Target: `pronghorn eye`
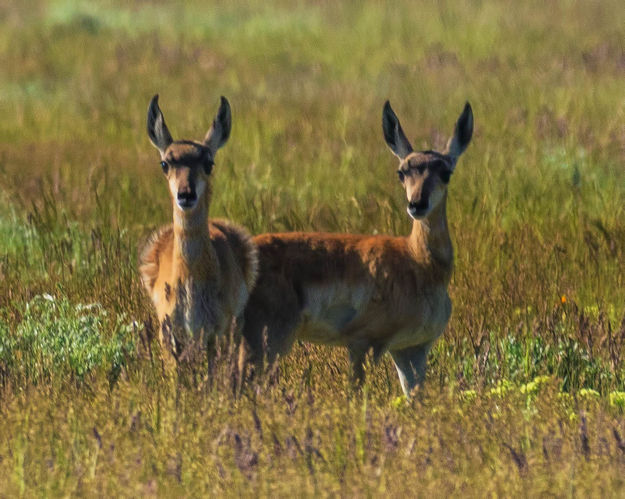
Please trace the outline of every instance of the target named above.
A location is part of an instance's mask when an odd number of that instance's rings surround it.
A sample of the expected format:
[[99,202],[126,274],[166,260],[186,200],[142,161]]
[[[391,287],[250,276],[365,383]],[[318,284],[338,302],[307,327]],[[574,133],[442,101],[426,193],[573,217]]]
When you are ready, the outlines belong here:
[[163,161],[161,161],[160,165],[164,173],[167,173],[169,168],[167,162]]
[[419,174],[423,174],[425,172],[426,168],[426,166],[424,165],[418,165],[416,168]]
[[204,171],[206,175],[210,175],[212,171],[214,165],[215,164],[211,161],[208,160],[204,162],[203,167]]
[[397,171],[397,172],[400,182],[403,182],[405,177],[404,173],[400,170]]
[[453,172],[447,171],[442,171],[440,174],[441,179],[444,184],[445,184],[449,183],[451,174]]

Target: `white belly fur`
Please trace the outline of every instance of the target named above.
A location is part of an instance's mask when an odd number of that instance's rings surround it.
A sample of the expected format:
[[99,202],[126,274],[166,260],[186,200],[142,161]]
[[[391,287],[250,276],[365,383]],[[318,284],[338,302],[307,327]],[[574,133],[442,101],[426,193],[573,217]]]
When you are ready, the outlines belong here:
[[297,338],[316,343],[331,344],[344,344],[345,339],[341,337],[341,329],[350,322],[364,309],[370,300],[371,294],[364,286],[348,286],[341,283],[336,284],[310,287],[306,289],[304,297],[305,308],[302,313],[302,318],[297,333]]
[[[342,336],[341,332],[346,325],[361,314],[365,313],[373,293],[364,287],[350,287],[340,284],[335,285],[321,286],[307,289],[305,295],[305,306],[297,332],[297,338],[305,341],[330,345],[345,345],[348,339]],[[451,303],[445,288],[441,287],[424,303],[415,303],[415,316],[387,338],[386,350],[398,350],[431,342],[437,339],[444,331],[451,313]]]

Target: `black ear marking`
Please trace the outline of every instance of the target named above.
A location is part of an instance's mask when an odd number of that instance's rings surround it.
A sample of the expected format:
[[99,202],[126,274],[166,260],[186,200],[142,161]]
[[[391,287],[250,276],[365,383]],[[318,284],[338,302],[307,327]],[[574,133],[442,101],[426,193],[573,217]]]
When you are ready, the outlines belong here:
[[163,154],[167,148],[173,141],[173,139],[167,127],[162,113],[158,104],[159,95],[157,94],[152,97],[149,105],[147,117],[147,133],[153,145],[158,148]]
[[226,143],[230,136],[232,125],[231,107],[227,99],[223,96],[220,97],[220,106],[211,126],[204,139],[204,143],[211,151],[214,156],[219,148],[220,148]]
[[394,149],[396,146],[396,136],[398,121],[397,117],[394,112],[390,105],[390,101],[387,100],[384,105],[383,112],[383,131],[385,140],[391,149]]
[[470,103],[466,102],[465,106],[455,125],[453,136],[449,140],[445,152],[447,154],[453,158],[456,159],[465,151],[471,140],[473,132],[474,122],[472,109]]
[[413,151],[412,147],[406,137],[399,121],[388,100],[384,103],[382,118],[382,124],[384,137],[387,144],[392,151],[399,159],[403,159]]
[[471,140],[473,132],[473,114],[471,106],[469,102],[466,102],[465,106],[461,115],[459,118],[456,126],[458,134],[458,142],[466,148]]

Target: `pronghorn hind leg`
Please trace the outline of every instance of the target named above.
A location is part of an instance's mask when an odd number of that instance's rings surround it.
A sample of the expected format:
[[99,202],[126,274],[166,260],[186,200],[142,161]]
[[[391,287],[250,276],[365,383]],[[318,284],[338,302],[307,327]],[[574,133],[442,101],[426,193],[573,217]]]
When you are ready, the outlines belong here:
[[365,339],[372,336],[383,327],[383,322],[370,322],[366,323],[362,320],[357,320],[350,323],[340,331],[341,336],[352,339],[347,344],[352,371],[352,378],[356,385],[360,386],[364,383],[365,373],[364,367],[369,350],[373,350],[373,363],[377,364],[382,354],[386,351],[386,347],[384,343],[372,342]]
[[[285,355],[291,348],[295,340],[295,330],[300,319],[300,310],[297,302],[288,289],[276,289],[270,296],[259,294],[251,296],[245,309],[242,329],[243,335],[251,352],[252,361],[262,369],[265,360],[271,365],[279,355]],[[272,302],[279,296],[282,301],[281,307]]]
[[431,347],[431,343],[426,344],[390,352],[396,368],[404,394],[409,397],[414,388],[419,385],[424,381],[425,377],[427,356]]
[[360,342],[351,342],[348,346],[349,357],[352,369],[352,379],[357,386],[362,386],[365,380],[365,364],[367,360],[367,354],[372,350],[373,356],[372,360],[374,365],[378,363],[382,355],[386,351],[384,345],[366,343]]
[[368,346],[359,343],[357,344],[351,344],[348,346],[349,358],[352,369],[352,379],[355,385],[359,387],[363,385],[365,376],[364,367],[368,350]]

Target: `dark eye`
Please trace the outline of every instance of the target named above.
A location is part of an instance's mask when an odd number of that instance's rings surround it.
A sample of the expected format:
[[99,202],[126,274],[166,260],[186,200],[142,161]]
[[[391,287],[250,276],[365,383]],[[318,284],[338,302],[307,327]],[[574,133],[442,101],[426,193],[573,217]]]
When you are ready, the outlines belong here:
[[446,184],[449,183],[450,179],[451,173],[450,171],[442,171],[440,174],[440,175],[442,182]]
[[397,172],[400,182],[403,182],[405,177],[403,172],[400,170],[397,171]]
[[419,174],[423,174],[425,172],[426,168],[426,166],[424,165],[418,165],[416,168]]
[[215,164],[211,161],[208,160],[204,162],[203,167],[204,171],[206,175],[210,175],[210,174],[212,171],[214,165]]
[[168,166],[167,162],[163,161],[161,161],[160,165],[164,173],[167,173],[168,171],[169,166]]

